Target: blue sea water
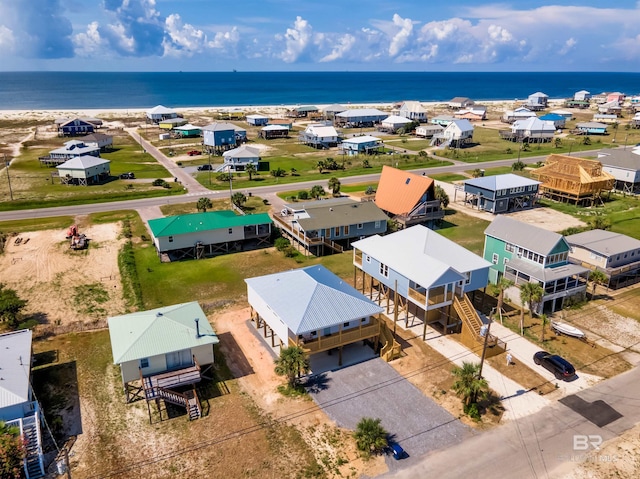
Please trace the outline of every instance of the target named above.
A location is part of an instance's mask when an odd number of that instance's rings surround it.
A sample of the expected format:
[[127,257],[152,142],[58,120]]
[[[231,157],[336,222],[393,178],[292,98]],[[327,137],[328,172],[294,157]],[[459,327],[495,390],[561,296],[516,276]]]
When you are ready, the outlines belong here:
[[146,108],[161,104],[170,107],[215,106],[253,106],[266,105],[394,102],[403,100],[446,101],[456,96],[469,97],[476,101],[524,99],[532,93],[539,91],[546,93],[551,99],[572,97],[574,92],[585,89],[595,94],[605,91],[619,91],[630,95],[640,93],[640,73],[570,72],[499,73],[489,72],[474,73],[434,72],[168,72],[149,73],[114,72],[0,72],[0,110],[15,109],[35,110],[45,109]]

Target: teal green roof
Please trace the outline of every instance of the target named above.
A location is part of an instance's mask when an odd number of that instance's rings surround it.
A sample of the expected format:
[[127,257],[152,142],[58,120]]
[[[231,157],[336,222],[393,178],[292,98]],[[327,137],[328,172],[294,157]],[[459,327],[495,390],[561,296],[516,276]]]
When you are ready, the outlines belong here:
[[239,226],[247,226],[273,223],[271,219],[267,213],[263,213],[250,215],[237,215],[232,211],[228,210],[224,210],[165,217],[149,220],[149,225],[154,237],[174,236],[183,234],[229,228]]
[[[113,356],[115,365],[127,362],[183,350],[206,344],[217,344],[219,340],[198,302],[191,302],[108,318],[108,322]],[[199,321],[196,328],[196,317]]]

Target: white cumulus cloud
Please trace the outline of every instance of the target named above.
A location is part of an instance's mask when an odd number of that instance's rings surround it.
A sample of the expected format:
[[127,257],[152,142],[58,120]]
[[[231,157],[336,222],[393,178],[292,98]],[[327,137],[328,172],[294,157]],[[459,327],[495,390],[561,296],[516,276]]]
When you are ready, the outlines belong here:
[[15,39],[13,33],[13,31],[4,25],[0,25],[0,50],[7,52],[13,52],[15,44]]
[[281,59],[287,63],[292,63],[298,60],[312,43],[313,29],[309,22],[298,15],[292,28],[288,28],[284,34],[285,48],[280,55]]
[[99,25],[97,21],[94,21],[87,25],[86,31],[77,34],[73,37],[74,49],[76,55],[84,57],[89,56],[100,50],[100,48],[104,46],[104,42],[99,31]]

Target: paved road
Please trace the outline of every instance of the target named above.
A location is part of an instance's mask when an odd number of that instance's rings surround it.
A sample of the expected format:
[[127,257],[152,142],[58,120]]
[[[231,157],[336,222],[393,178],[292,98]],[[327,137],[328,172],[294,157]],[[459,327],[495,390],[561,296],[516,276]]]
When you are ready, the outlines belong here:
[[[223,198],[229,194],[227,190],[208,190],[159,151],[136,133],[131,136],[137,141],[142,141],[142,146],[169,170],[170,174],[179,179],[188,190],[188,194],[179,196],[151,198],[92,204],[87,205],[46,208],[0,212],[0,221],[41,218],[54,216],[86,214],[90,213],[142,208],[167,204],[176,204],[194,202],[198,197]],[[503,160],[475,163],[465,163],[457,161],[452,165],[418,169],[412,171],[419,174],[459,173],[466,170],[478,168],[492,168],[512,165],[515,159],[511,158]],[[241,189],[246,193],[250,192],[255,196],[266,198],[274,197],[277,192],[289,189],[308,189],[317,184],[323,184],[327,188],[328,179],[321,181],[316,180],[304,182],[248,188]],[[370,174],[340,178],[341,183],[345,185],[357,183],[375,182],[379,181],[379,174]],[[545,159],[546,155],[521,159],[528,164],[533,164]],[[580,156],[592,155],[598,150],[588,152],[580,152]],[[390,162],[394,159],[390,156]]]
[[[601,457],[590,445],[586,451],[574,447],[574,435],[599,435],[605,441],[615,438],[640,422],[640,367],[603,382],[576,395],[566,398],[575,404],[573,408],[559,402],[554,403],[535,414],[509,423],[491,431],[473,437],[459,444],[432,454],[423,459],[420,464],[386,476],[405,479],[420,477],[449,478],[486,478],[503,479],[550,478],[559,477],[585,458],[584,453],[593,453],[597,456],[590,461],[615,461],[615,457]],[[582,446],[580,437],[577,446]],[[622,415],[616,420],[616,413]]]

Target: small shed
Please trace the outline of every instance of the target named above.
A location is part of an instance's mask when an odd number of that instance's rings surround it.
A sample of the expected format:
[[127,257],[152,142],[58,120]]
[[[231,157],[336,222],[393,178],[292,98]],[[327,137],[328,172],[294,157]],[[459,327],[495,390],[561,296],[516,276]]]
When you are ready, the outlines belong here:
[[58,174],[60,178],[61,184],[73,184],[87,186],[91,184],[95,184],[105,180],[110,176],[110,161],[102,158],[91,156],[80,156],[71,159],[57,166]]

